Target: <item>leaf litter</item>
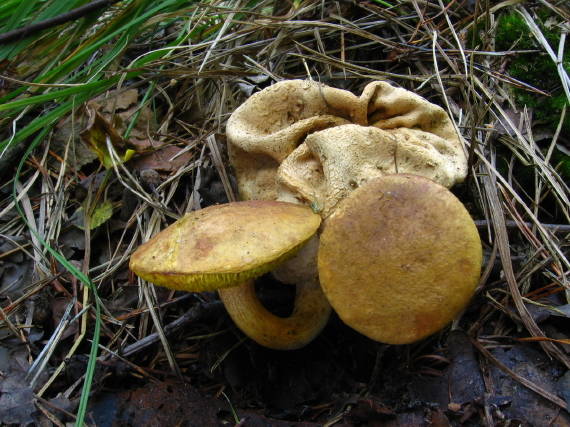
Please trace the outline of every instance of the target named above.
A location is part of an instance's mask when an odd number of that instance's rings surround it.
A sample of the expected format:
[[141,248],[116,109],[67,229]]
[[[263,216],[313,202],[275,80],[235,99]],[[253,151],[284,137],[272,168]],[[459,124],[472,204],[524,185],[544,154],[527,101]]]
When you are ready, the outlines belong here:
[[[73,422],[80,399],[93,336],[94,294],[38,243],[35,232],[93,280],[100,297],[102,330],[86,423],[177,424],[180,419],[197,419],[204,425],[462,425],[568,425],[568,403],[569,207],[567,152],[567,100],[550,128],[520,102],[519,89],[538,96],[560,95],[510,76],[513,59],[529,52],[524,47],[498,52],[494,48],[502,14],[518,13],[534,38],[533,53],[550,61],[561,94],[567,92],[567,6],[562,1],[469,3],[415,2],[309,2],[169,2],[168,10],[144,1],[117,3],[101,16],[88,17],[93,29],[78,41],[70,37],[83,24],[71,23],[60,38],[53,31],[26,41],[31,52],[48,52],[36,65],[15,49],[0,69],[4,114],[0,121],[1,139],[20,142],[1,146],[0,167],[4,181],[0,187],[0,306],[2,350],[19,356],[1,358],[0,411],[1,423]],[[409,89],[446,108],[464,136],[472,167],[467,182],[453,189],[477,222],[484,245],[486,263],[478,292],[465,313],[446,330],[419,343],[401,347],[378,345],[360,336],[333,318],[320,338],[302,350],[284,353],[264,349],[244,338],[229,321],[215,295],[178,294],[141,283],[126,269],[129,255],[142,242],[188,210],[236,199],[224,141],[224,125],[231,112],[252,93],[285,78],[308,78],[356,92],[372,79],[381,79]],[[66,44],[93,55],[88,63],[70,51],[61,68],[41,70]],[[265,280],[264,301],[279,307],[292,296]],[[42,131],[42,138],[16,177],[16,167],[31,139]],[[129,25],[136,15],[139,27],[106,38],[115,29]],[[89,76],[93,90],[80,89]],[[102,41],[98,50],[89,50],[93,41]],[[23,207],[24,219],[15,209],[16,201]],[[5,12],[0,6],[0,23],[6,23]],[[140,400],[149,403],[138,413]],[[549,32],[558,34],[554,46]]]

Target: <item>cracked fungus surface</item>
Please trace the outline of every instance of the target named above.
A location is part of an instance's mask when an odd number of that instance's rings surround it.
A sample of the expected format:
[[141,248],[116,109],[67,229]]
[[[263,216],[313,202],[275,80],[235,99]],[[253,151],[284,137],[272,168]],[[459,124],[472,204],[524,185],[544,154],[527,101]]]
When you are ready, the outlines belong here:
[[138,276],[155,284],[179,290],[196,291],[208,290],[235,285],[241,281],[256,277],[270,270],[277,264],[295,253],[316,231],[320,224],[320,217],[312,212],[310,208],[289,203],[272,201],[246,201],[213,206],[189,213],[138,248],[131,258],[130,267]]
[[409,175],[391,175],[371,181],[340,203],[338,208],[326,222],[321,237],[318,258],[319,277],[324,291],[331,304],[345,323],[361,333],[377,341],[393,344],[403,344],[421,339],[443,328],[467,305],[478,283],[482,260],[482,249],[477,229],[462,203],[448,190],[428,179]]

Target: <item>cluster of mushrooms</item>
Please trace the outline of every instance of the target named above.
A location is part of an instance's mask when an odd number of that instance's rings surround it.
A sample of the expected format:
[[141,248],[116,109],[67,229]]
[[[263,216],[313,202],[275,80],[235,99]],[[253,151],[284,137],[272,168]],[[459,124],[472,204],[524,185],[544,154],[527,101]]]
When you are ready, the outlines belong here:
[[[382,81],[367,84],[361,96],[310,81],[284,80],[253,95],[232,114],[227,125],[229,155],[237,180],[242,201],[212,206],[189,213],[142,245],[131,257],[130,268],[143,279],[172,289],[197,292],[216,289],[232,319],[245,334],[263,346],[282,350],[302,348],[316,337],[326,324],[332,308],[347,325],[374,340],[390,344],[403,344],[420,340],[443,328],[464,309],[477,287],[483,258],[479,234],[468,212],[448,188],[466,178],[467,163],[462,142],[445,110],[415,94]],[[294,309],[290,317],[280,317],[269,312],[256,297],[254,279],[270,271],[281,283],[296,286]]]

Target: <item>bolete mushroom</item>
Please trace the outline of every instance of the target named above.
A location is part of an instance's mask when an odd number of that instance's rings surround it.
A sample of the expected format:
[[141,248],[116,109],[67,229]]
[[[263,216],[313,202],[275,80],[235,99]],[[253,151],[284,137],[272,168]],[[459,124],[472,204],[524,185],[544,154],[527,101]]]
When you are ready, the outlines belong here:
[[[253,279],[271,270],[286,259],[294,255],[316,232],[322,219],[305,206],[278,201],[244,201],[212,206],[189,213],[139,247],[130,259],[130,268],[140,277],[157,285],[183,291],[200,291],[229,288],[219,292],[233,319],[250,338],[270,348],[289,349],[301,347],[317,335],[324,326],[330,313],[330,308],[319,286],[312,281],[298,283],[294,312],[288,319],[275,316],[263,307],[255,295]],[[228,287],[239,286],[241,290],[236,293]],[[247,311],[241,310],[242,305],[249,307]]]
[[[467,172],[467,161],[461,139],[457,133],[450,118],[442,108],[409,91],[378,81],[366,85],[360,96],[312,81],[286,80],[275,84],[253,95],[235,110],[228,121],[227,130],[229,157],[237,178],[239,192],[242,199],[260,199],[279,200],[314,206],[325,219],[334,212],[339,202],[370,180],[387,174],[408,173],[427,177],[447,187],[463,180]],[[317,250],[305,251],[288,260],[272,273],[283,283],[296,283],[300,275],[305,283],[318,277],[316,256]],[[249,294],[252,290],[243,286],[230,292]],[[240,304],[240,311],[254,311],[258,309]],[[236,308],[227,306],[230,312]]]
[[[342,319],[365,335],[389,343],[412,342],[438,330],[455,316],[472,294],[480,268],[481,250],[476,229],[462,205],[445,188],[463,180],[467,172],[467,161],[461,139],[444,110],[413,93],[384,82],[372,82],[365,87],[361,96],[309,81],[293,80],[278,83],[254,95],[234,111],[227,124],[229,156],[237,178],[241,198],[247,200],[277,200],[315,206],[327,223],[320,246],[316,237],[292,259],[292,255],[316,230],[319,224],[307,219],[308,231],[282,213],[278,202],[242,202],[248,213],[236,214],[234,204],[202,210],[191,214],[158,235],[153,246],[143,247],[131,259],[131,268],[140,276],[157,284],[185,290],[203,290],[226,286],[218,292],[232,318],[245,333],[260,344],[277,349],[299,348],[309,342],[325,325],[331,308],[319,287],[319,281]],[[271,270],[283,282],[297,285],[295,307],[291,318],[280,318],[269,313],[256,297],[252,278]],[[394,309],[409,303],[418,310],[409,317]],[[281,246],[284,235],[301,237],[293,246]],[[443,243],[438,233],[449,238],[466,239],[465,247],[458,241]],[[358,287],[360,281],[371,284],[372,293]],[[403,228],[398,215],[413,222]],[[430,179],[402,175],[386,175],[397,173],[420,175]],[[442,227],[438,220],[447,221],[452,228]],[[459,293],[445,294],[445,288],[455,289]],[[406,325],[407,331],[400,332],[399,325]],[[276,209],[275,215],[268,210],[269,205]],[[376,284],[371,279],[383,274]],[[189,262],[196,255],[200,262]],[[274,245],[269,251],[264,243]],[[438,275],[448,275],[437,282]],[[359,203],[367,207],[360,212]],[[292,234],[281,234],[287,228]]]
[[325,222],[318,253],[318,267],[320,283],[327,298],[341,319],[349,326],[372,339],[389,344],[404,344],[419,340],[441,329],[463,310],[472,296],[479,279],[482,257],[482,250],[477,228],[462,203],[446,188],[424,177],[398,174],[386,176],[369,181],[340,202],[334,212]]

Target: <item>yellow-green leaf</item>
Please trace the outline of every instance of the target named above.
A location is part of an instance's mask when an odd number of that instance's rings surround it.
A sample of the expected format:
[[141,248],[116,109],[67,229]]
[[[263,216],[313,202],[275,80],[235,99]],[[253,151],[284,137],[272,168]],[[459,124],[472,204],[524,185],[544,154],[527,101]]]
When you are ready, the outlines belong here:
[[107,221],[112,217],[113,211],[113,205],[111,201],[105,200],[101,204],[97,205],[92,214],[89,222],[89,226],[91,230],[95,229]]

